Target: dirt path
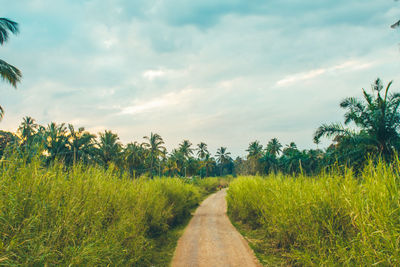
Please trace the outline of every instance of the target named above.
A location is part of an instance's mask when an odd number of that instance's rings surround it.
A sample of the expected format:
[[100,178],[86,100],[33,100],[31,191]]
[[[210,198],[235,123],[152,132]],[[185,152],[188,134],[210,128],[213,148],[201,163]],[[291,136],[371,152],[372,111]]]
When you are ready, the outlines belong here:
[[198,267],[237,266],[244,267],[261,266],[258,262],[253,253],[244,239],[231,224],[226,214],[226,203],[225,198],[226,194],[226,190],[222,190],[207,198],[198,208],[181,238],[179,239],[172,263],[172,267]]

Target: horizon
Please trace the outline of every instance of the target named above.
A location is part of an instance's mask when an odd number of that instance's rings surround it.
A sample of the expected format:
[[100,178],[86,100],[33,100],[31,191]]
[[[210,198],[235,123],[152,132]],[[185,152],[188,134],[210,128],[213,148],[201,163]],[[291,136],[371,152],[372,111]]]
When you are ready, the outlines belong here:
[[[393,1],[338,1],[330,3],[310,1],[273,1],[269,2],[224,1],[217,3],[210,1],[129,1],[119,0],[106,4],[98,0],[81,2],[38,0],[12,2],[7,4],[2,15],[19,23],[21,33],[12,36],[0,49],[0,57],[20,69],[24,76],[16,91],[4,82],[2,104],[6,113],[0,124],[2,130],[15,132],[24,116],[32,116],[39,124],[46,125],[51,122],[70,123],[77,127],[83,126],[92,133],[108,130],[118,134],[122,143],[141,140],[152,132],[160,133],[169,152],[186,138],[195,145],[204,141],[214,153],[218,147],[225,146],[232,154],[232,158],[243,157],[250,141],[259,140],[264,147],[270,139],[276,137],[284,145],[295,142],[300,149],[317,149],[312,139],[313,132],[323,123],[343,122],[343,112],[338,105],[341,100],[349,96],[361,97],[361,88],[369,89],[374,80],[380,76],[385,85],[393,79],[392,92],[400,92],[400,78],[398,72],[400,60],[399,31],[391,29],[390,25],[400,17],[400,4]],[[331,141],[326,140],[318,147],[325,148]]]

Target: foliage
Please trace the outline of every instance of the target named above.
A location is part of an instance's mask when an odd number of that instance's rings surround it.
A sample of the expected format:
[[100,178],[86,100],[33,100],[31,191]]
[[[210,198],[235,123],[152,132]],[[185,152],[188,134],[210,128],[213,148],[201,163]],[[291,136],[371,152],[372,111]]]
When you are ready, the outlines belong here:
[[198,188],[179,179],[158,179],[152,180],[138,179],[133,181],[126,176],[117,175],[115,171],[94,166],[86,166],[79,164],[66,171],[59,162],[45,168],[37,158],[28,164],[16,154],[8,160],[2,160],[0,170],[0,265],[76,265],[80,266],[113,265],[149,266],[157,262],[156,243],[157,239],[190,215],[190,210],[200,201],[200,192]]
[[[22,75],[21,71],[17,68],[0,59],[0,77],[4,80],[8,82],[14,87],[16,88],[17,83],[21,81]],[[7,41],[9,37],[9,33],[17,34],[19,32],[19,28],[18,23],[15,22],[6,18],[0,18],[0,45],[2,45]],[[0,105],[0,121],[4,115],[4,110]]]
[[267,254],[274,254],[282,258],[287,262],[283,265],[320,266],[333,266],[337,265],[358,266],[369,266],[373,265],[396,266],[400,265],[400,250],[398,244],[400,237],[400,223],[398,219],[400,215],[400,189],[400,162],[397,158],[392,164],[381,161],[376,166],[371,160],[359,178],[355,178],[351,169],[339,170],[324,173],[313,178],[302,176],[293,177],[280,174],[273,174],[265,178],[255,177],[240,177],[230,184],[227,197],[229,214],[232,220],[242,225],[246,225],[258,233],[259,242],[256,249],[261,253],[261,258],[268,258]]
[[389,91],[392,81],[384,88],[382,81],[378,78],[372,86],[372,94],[367,93],[363,88],[363,101],[353,97],[345,98],[340,104],[341,108],[347,109],[345,116],[345,125],[353,123],[358,129],[345,128],[340,124],[324,124],[316,130],[314,139],[317,144],[322,136],[335,137],[335,141],[339,143],[345,142],[349,152],[355,147],[364,147],[363,151],[379,154],[386,158],[390,158],[393,154],[393,151],[398,148],[400,140],[399,134],[400,124],[400,115],[399,111],[400,103],[400,93],[391,94]]

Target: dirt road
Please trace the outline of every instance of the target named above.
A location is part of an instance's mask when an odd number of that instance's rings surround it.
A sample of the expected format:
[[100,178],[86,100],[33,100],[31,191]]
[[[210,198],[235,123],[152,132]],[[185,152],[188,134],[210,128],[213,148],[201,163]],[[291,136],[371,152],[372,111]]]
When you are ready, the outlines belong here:
[[244,239],[231,224],[226,214],[226,203],[225,198],[226,194],[226,190],[222,190],[207,198],[198,208],[181,238],[179,239],[172,263],[173,267],[197,267],[237,266],[244,267],[261,266],[258,262],[253,253]]

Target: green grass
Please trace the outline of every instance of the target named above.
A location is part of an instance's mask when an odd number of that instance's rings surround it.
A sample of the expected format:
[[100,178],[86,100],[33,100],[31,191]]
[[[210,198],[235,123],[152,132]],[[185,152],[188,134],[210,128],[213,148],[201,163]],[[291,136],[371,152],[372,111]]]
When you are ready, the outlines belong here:
[[77,166],[66,172],[60,163],[45,169],[37,160],[27,165],[20,159],[14,157],[11,161],[2,161],[0,169],[0,265],[12,266],[27,265],[33,266],[54,265],[89,266],[107,265],[120,266],[167,266],[171,258],[175,244],[190,216],[190,212],[194,209],[202,198],[201,189],[180,179],[131,180],[126,177],[121,177],[112,171],[105,171],[101,168]]
[[229,187],[227,199],[229,216],[234,223],[247,237],[260,260],[267,265],[294,265],[315,266],[326,265],[368,266],[373,265],[400,266],[400,165],[398,161],[391,164],[380,163],[375,167],[371,164],[366,167],[360,178],[355,178],[350,170],[346,170],[343,175],[338,172],[326,173],[314,178],[304,177],[291,177],[280,175],[273,175],[265,178],[257,177],[241,177],[232,182]]

